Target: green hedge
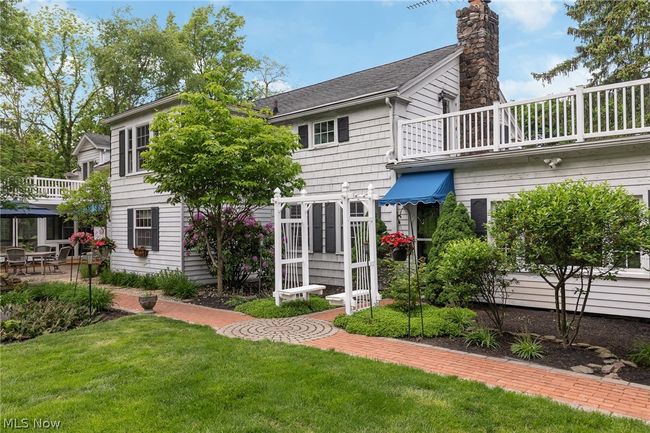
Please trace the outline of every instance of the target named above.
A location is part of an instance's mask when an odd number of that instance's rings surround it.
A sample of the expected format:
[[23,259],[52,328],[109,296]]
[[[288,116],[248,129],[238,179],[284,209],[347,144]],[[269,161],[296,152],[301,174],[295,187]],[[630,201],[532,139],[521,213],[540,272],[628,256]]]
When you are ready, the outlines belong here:
[[[369,309],[365,309],[350,316],[342,315],[335,319],[334,324],[348,332],[370,336],[395,337],[406,337],[408,326],[408,314],[392,306],[373,307],[373,318]],[[423,306],[424,332],[424,337],[461,336],[469,326],[473,324],[476,315],[473,311],[463,308],[438,308],[428,305]],[[411,315],[411,336],[420,336],[422,327],[418,308]]]
[[236,307],[235,311],[241,312],[257,318],[280,318],[298,316],[321,311],[333,308],[324,298],[316,296],[310,296],[309,301],[299,300],[283,302],[280,307],[276,306],[273,298],[260,299],[244,303]]
[[162,290],[165,295],[178,297],[183,299],[195,296],[198,288],[198,285],[192,281],[183,273],[177,270],[164,270],[155,274],[140,274],[118,271],[112,271],[109,269],[104,269],[100,275],[100,281],[104,284],[108,284],[123,287],[138,288],[148,290]]

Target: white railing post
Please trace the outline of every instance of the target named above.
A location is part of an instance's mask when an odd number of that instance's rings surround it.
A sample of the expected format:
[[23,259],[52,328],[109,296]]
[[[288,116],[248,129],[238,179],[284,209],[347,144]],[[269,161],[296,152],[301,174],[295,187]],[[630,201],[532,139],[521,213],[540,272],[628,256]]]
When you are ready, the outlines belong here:
[[403,125],[403,121],[402,119],[398,119],[397,128],[397,159],[400,163],[403,159],[404,152],[403,145],[404,145],[403,140],[403,131],[402,133]]
[[342,241],[344,257],[344,276],[345,298],[345,311],[347,315],[352,314],[352,271],[351,238],[350,215],[349,190],[349,184],[345,181],[342,185],[342,191],[341,200],[343,219],[343,232]]
[[281,196],[281,192],[279,188],[275,188],[274,193],[274,257],[275,288],[274,292],[275,302],[277,306],[280,306],[280,291],[282,288],[282,233],[281,212],[282,206],[278,200]]
[[501,139],[500,103],[500,102],[496,100],[493,104],[493,151],[499,151]]
[[[301,248],[302,270],[302,285],[307,287],[310,283],[309,272],[309,244],[308,246],[309,234],[308,207],[307,203],[303,201],[300,205],[301,207]],[[303,188],[300,192],[302,198],[307,196],[307,191]],[[303,294],[305,299],[309,299],[309,293],[307,292]]]
[[576,142],[584,142],[584,133],[585,129],[584,118],[584,86],[578,85],[575,90],[576,104]]
[[372,184],[369,184],[367,189],[368,207],[368,231],[369,253],[369,258],[370,262],[368,264],[370,275],[370,285],[371,301],[375,306],[378,302],[379,295],[378,290],[377,259],[377,255],[376,242],[377,238],[376,233],[376,226],[375,203],[373,195],[373,188]]

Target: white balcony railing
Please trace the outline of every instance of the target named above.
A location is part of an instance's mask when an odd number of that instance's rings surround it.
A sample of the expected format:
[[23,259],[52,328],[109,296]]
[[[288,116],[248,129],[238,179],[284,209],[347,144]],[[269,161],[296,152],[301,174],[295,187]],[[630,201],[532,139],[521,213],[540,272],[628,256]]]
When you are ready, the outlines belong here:
[[80,180],[59,179],[55,178],[47,178],[34,176],[27,179],[29,184],[31,185],[34,190],[34,194],[36,197],[36,202],[39,199],[54,200],[58,200],[62,199],[62,191],[67,190],[77,190],[84,181]]
[[581,142],[587,139],[645,133],[650,132],[650,78],[608,85],[588,88],[580,86],[570,92],[522,101],[495,104],[487,107],[410,120],[400,120],[398,127],[398,161],[424,159],[471,153],[575,142]]

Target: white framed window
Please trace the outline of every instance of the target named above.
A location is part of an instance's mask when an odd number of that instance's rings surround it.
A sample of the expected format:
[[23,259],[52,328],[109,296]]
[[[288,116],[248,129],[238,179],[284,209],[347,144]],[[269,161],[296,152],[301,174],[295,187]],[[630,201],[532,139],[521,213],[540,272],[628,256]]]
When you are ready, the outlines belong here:
[[136,171],[142,171],[142,161],[143,163],[142,153],[147,150],[150,135],[149,132],[149,126],[150,125],[146,124],[141,126],[136,127],[136,131],[135,152],[135,163]]
[[146,247],[150,248],[152,245],[152,210],[149,208],[145,209],[134,209],[134,246],[139,247]]
[[327,121],[317,122],[313,123],[312,127],[313,131],[314,145],[320,145],[325,144],[332,143],[336,142],[336,133],[335,120],[325,120]]

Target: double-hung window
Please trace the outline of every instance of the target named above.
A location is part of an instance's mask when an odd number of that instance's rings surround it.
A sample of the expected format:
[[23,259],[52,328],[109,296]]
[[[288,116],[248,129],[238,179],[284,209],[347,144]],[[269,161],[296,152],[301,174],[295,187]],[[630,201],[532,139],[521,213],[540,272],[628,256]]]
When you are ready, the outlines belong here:
[[138,247],[152,247],[152,210],[150,209],[135,209],[134,214],[134,245]]
[[143,163],[142,153],[147,149],[149,142],[149,125],[147,124],[136,128],[136,146],[135,151],[136,167],[136,171],[142,171],[142,161]]
[[327,120],[329,121],[318,122],[313,124],[314,144],[318,145],[330,143],[334,143],[336,141],[335,134],[335,120]]

